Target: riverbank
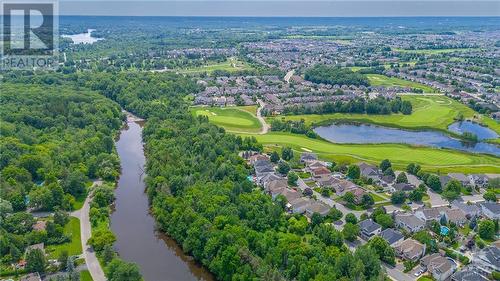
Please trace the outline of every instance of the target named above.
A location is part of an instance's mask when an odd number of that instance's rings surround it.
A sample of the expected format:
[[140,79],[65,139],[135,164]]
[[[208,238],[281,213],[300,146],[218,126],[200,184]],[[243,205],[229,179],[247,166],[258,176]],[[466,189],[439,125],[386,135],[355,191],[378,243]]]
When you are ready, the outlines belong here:
[[153,281],[158,280],[213,280],[211,273],[196,262],[189,256],[184,254],[181,247],[172,239],[158,230],[156,226],[156,222],[150,211],[149,201],[145,191],[146,187],[144,181],[145,176],[144,167],[146,162],[143,145],[142,134],[144,120],[128,113],[127,118],[127,125],[122,130],[116,142],[116,148],[120,158],[121,172],[115,191],[115,197],[114,210],[110,217],[110,227],[116,237],[114,248],[122,260],[137,264],[144,279]]

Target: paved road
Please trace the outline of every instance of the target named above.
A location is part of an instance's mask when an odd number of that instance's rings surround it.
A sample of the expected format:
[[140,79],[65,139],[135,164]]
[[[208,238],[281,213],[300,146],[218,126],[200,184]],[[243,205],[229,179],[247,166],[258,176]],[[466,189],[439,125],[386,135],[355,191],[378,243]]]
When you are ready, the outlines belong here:
[[[87,267],[94,281],[105,281],[106,279],[103,270],[100,265],[95,253],[91,246],[87,245],[87,241],[91,236],[91,226],[89,217],[90,203],[91,199],[90,193],[85,201],[83,206],[81,209],[71,213],[71,215],[80,219],[81,236],[81,240],[83,252]],[[95,182],[94,185],[99,185],[99,182]]]
[[260,122],[262,126],[262,128],[261,132],[258,133],[260,134],[265,134],[269,131],[270,127],[270,126],[262,116],[261,113],[261,111],[265,105],[265,104],[262,100],[258,99],[257,102],[259,103],[259,107],[257,110],[257,116],[256,116]]

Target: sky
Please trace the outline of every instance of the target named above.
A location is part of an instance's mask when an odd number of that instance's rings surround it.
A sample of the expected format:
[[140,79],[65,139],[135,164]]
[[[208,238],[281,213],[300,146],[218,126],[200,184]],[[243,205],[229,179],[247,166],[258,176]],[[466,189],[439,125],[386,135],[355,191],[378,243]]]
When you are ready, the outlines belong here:
[[109,0],[105,1],[95,0],[59,0],[60,15],[109,15],[132,16],[246,16],[269,17],[277,16],[282,17],[358,17],[403,16],[500,16],[500,0],[416,0],[327,0],[315,1],[293,0],[275,0],[271,1],[251,0],[231,0],[227,1],[213,0],[178,0],[174,1],[162,0],[145,1],[135,0]]

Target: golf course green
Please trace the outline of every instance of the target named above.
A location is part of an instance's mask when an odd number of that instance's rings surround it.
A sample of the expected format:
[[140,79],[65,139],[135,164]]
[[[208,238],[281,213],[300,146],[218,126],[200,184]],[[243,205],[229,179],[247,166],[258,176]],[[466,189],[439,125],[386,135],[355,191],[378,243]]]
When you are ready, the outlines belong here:
[[226,129],[226,130],[230,132],[243,133],[257,133],[261,131],[262,125],[253,113],[252,113],[255,107],[228,107],[224,108],[214,107],[192,107],[191,112],[196,116],[207,116],[210,122],[211,122]]
[[[339,163],[346,163],[367,162],[376,164],[385,159],[390,159],[396,168],[403,169],[410,163],[418,163],[427,171],[445,173],[451,172],[474,173],[500,173],[500,158],[493,156],[481,154],[474,154],[455,150],[397,144],[337,144],[320,139],[312,139],[304,135],[281,132],[270,132],[266,134],[256,134],[261,131],[262,126],[254,113],[257,107],[231,107],[227,108],[209,107],[192,107],[191,110],[194,115],[202,115],[207,116],[211,122],[241,136],[253,136],[264,145],[267,150],[275,150],[285,146],[291,147],[298,153],[309,151],[317,153],[321,158]],[[464,105],[443,95],[406,95],[401,98],[410,101],[413,106],[413,113],[409,115],[396,114],[388,115],[342,114],[279,116],[266,118],[269,124],[273,118],[288,120],[299,120],[304,119],[308,125],[316,125],[337,120],[343,120],[377,124],[384,126],[418,130],[434,130],[447,131],[448,126],[453,123],[458,115],[482,123],[500,134],[500,127],[497,122],[488,117],[480,115]]]
[[452,150],[412,146],[400,144],[372,144],[368,145],[348,144],[336,144],[319,139],[312,139],[302,135],[287,133],[270,132],[264,135],[254,135],[259,142],[269,148],[287,146],[292,148],[298,152],[312,151],[318,154],[321,158],[341,163],[341,162],[350,163],[363,161],[373,163],[379,163],[384,159],[390,159],[397,168],[404,169],[408,163],[419,163],[426,171],[477,173],[500,173],[500,159],[497,157],[486,155],[465,153]]
[[396,87],[408,87],[412,88],[421,89],[425,93],[437,93],[437,90],[429,86],[419,83],[415,82],[394,77],[389,77],[384,75],[376,74],[367,74],[366,76],[368,79],[371,86],[375,86]]
[[306,124],[311,125],[316,125],[331,121],[354,121],[362,123],[369,123],[383,126],[419,130],[434,130],[447,131],[448,126],[456,121],[455,119],[460,115],[467,119],[471,119],[488,127],[500,134],[500,125],[494,120],[487,116],[481,116],[468,107],[458,102],[443,95],[405,95],[401,98],[411,102],[413,107],[413,112],[409,115],[398,114],[384,115],[350,114],[339,113],[318,115],[317,114],[305,115],[300,115],[280,116],[268,118],[269,124],[272,118],[276,118],[288,120],[305,120]]

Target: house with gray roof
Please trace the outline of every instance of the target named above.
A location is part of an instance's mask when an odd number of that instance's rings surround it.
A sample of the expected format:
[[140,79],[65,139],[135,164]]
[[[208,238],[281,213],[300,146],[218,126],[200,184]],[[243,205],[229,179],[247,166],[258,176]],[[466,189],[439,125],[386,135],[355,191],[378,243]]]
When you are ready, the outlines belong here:
[[362,221],[357,225],[360,227],[360,235],[363,239],[368,240],[372,238],[374,236],[380,234],[382,227],[371,219],[367,219]]
[[457,208],[461,210],[465,213],[466,217],[473,218],[471,217],[476,217],[481,215],[481,209],[476,204],[472,204],[466,203],[460,200],[456,200],[452,202],[452,207]]
[[413,261],[417,261],[422,257],[425,255],[426,246],[423,244],[413,239],[409,238],[397,244],[396,244],[394,248],[397,256],[403,259]]
[[448,175],[449,177],[458,181],[464,186],[470,186],[471,184],[470,178],[464,174],[460,173],[449,173]]
[[318,160],[317,155],[313,153],[302,153],[300,158],[300,162],[303,163],[307,163],[312,162]]
[[383,230],[380,234],[381,237],[388,242],[390,246],[392,246],[404,240],[404,236],[398,231],[391,228],[386,228],[388,229]]
[[305,212],[306,207],[310,205],[310,204],[314,201],[308,198],[301,197],[294,200],[288,202],[287,206],[289,211],[290,212],[294,214],[301,214]]
[[490,280],[486,277],[480,274],[480,272],[473,266],[467,266],[467,267],[459,271],[454,273],[451,277],[451,281],[488,281]]
[[309,205],[305,207],[306,217],[307,215],[310,219],[314,213],[317,213],[321,215],[322,216],[326,216],[329,212],[331,208],[331,207],[323,203],[318,201],[315,201]]
[[491,219],[500,219],[500,204],[495,202],[484,202],[480,203],[482,214],[487,217]]
[[464,212],[457,208],[453,208],[455,209],[447,209],[443,214],[447,222],[452,222],[457,225],[462,227],[467,221],[467,219]]
[[433,253],[435,254],[428,255],[422,258],[420,262],[421,266],[427,270],[428,272],[432,274],[433,278],[437,281],[443,281],[450,277],[453,273],[456,270],[457,266],[456,262],[449,260],[452,258],[444,257],[438,253]]
[[427,208],[423,209],[420,209],[415,212],[415,216],[422,220],[429,226],[432,221],[436,221],[439,222],[441,218],[441,214],[438,208]]
[[473,257],[473,263],[479,269],[485,273],[490,274],[494,271],[500,271],[500,248],[493,246],[489,246],[480,251],[478,254]]
[[403,228],[412,233],[417,232],[424,229],[426,225],[425,222],[416,216],[412,214],[396,214],[395,219],[395,225],[399,227]]

